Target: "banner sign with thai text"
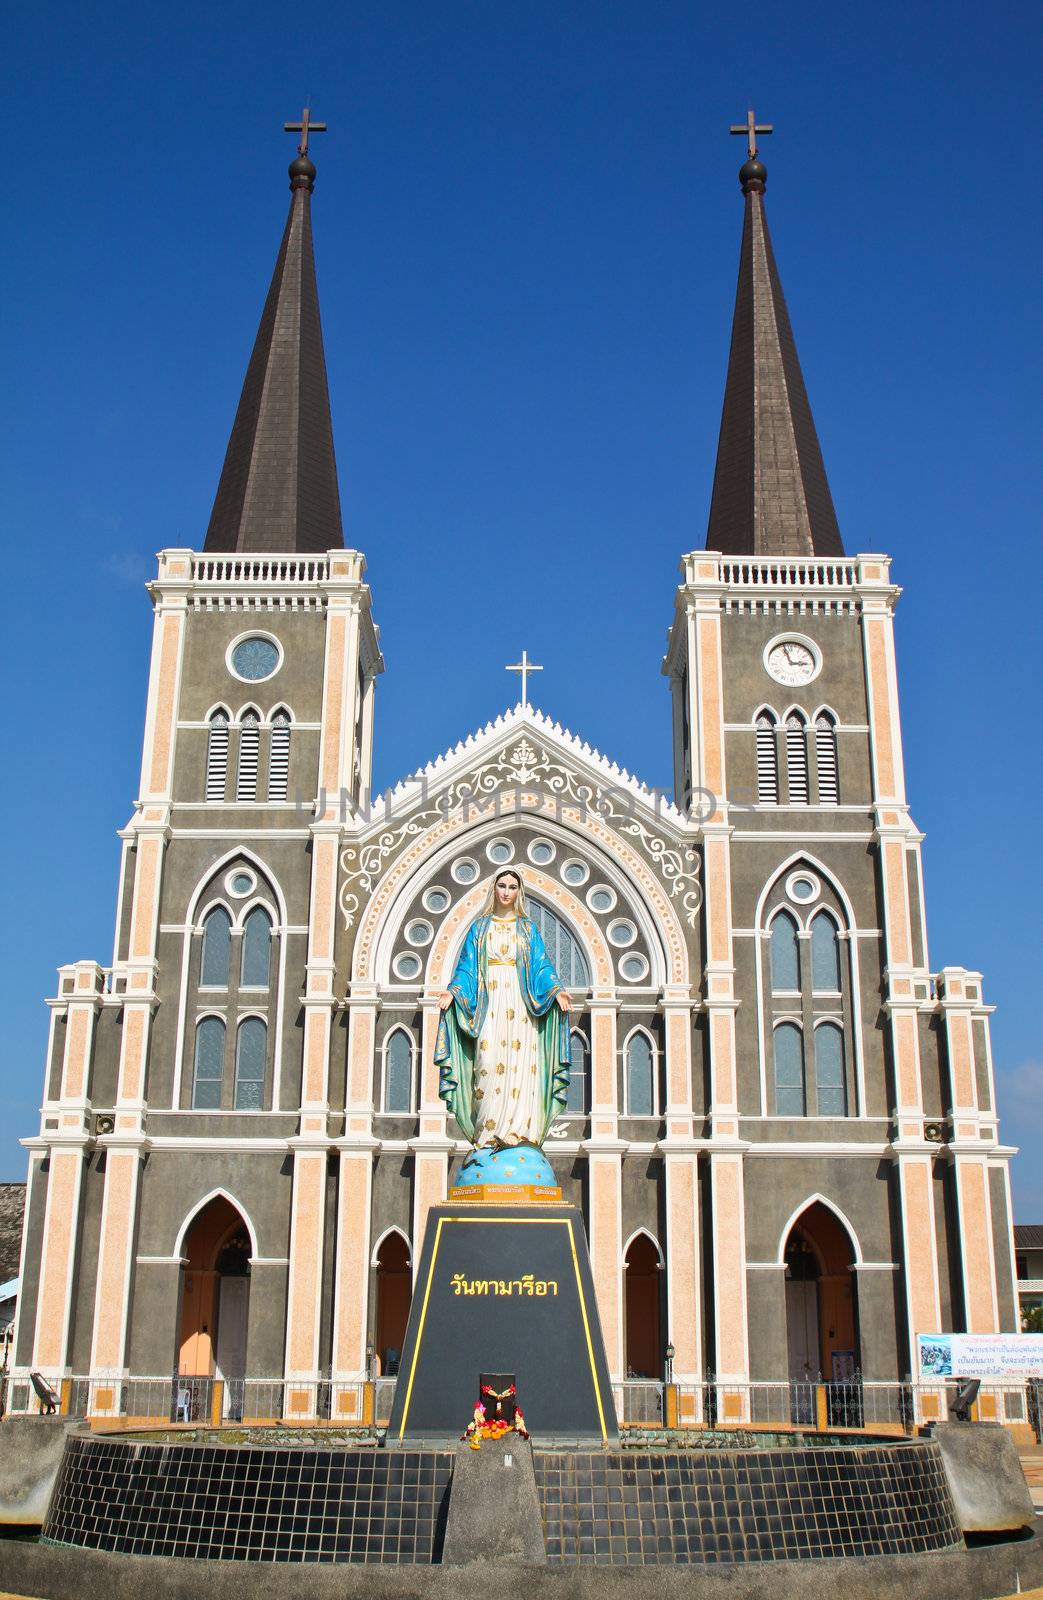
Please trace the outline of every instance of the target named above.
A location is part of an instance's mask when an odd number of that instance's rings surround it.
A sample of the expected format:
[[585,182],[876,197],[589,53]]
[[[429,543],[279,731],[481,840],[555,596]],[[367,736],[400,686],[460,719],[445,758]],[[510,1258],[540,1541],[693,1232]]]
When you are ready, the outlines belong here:
[[955,1378],[977,1378],[982,1380],[1021,1379],[1043,1376],[1043,1334],[954,1334],[918,1335],[919,1377],[921,1381]]

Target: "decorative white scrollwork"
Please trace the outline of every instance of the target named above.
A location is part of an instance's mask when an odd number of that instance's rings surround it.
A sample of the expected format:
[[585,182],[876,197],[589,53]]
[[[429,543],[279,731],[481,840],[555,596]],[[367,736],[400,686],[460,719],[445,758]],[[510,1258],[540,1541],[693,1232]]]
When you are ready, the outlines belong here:
[[[636,814],[635,795],[627,787],[587,782],[525,736],[465,776],[452,781],[433,804],[426,805],[396,826],[384,828],[369,844],[346,846],[341,855],[342,882],[338,900],[346,929],[351,929],[363,898],[369,896],[389,857],[407,840],[455,814],[502,816],[522,813],[527,793],[538,803],[541,790],[553,797],[558,814],[595,814],[618,831],[640,841],[671,897],[678,900],[689,925],[695,927],[702,900],[699,854],[691,844],[671,843]],[[509,806],[503,803],[514,792]]]

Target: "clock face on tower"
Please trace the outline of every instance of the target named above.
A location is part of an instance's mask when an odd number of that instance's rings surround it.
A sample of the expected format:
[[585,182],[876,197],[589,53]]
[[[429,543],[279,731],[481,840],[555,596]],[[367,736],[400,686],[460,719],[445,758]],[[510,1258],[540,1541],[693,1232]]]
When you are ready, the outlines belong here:
[[769,675],[782,685],[795,686],[807,684],[817,676],[821,668],[821,658],[817,649],[810,641],[795,636],[772,640],[764,651],[764,663]]

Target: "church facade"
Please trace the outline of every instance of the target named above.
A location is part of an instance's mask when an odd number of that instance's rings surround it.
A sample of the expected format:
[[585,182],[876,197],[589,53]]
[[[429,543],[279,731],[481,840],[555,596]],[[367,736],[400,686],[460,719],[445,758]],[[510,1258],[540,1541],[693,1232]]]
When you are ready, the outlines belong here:
[[367,1379],[395,1371],[428,1209],[445,1198],[467,1146],[440,1101],[433,1052],[439,997],[494,870],[514,864],[573,1005],[570,1097],[545,1146],[565,1196],[583,1208],[611,1376],[678,1383],[682,1420],[702,1420],[712,1372],[720,1418],[784,1418],[792,1383],[819,1377],[895,1385],[915,1369],[916,1332],[1018,1328],[1007,1148],[1000,1141],[981,974],[929,965],[920,845],[905,786],[894,638],[897,590],[886,554],[844,552],[766,223],[764,168],[753,149],[740,174],[746,218],[707,547],[684,555],[663,669],[673,704],[674,796],[651,790],[523,701],[379,798],[371,784],[381,652],[362,555],[343,540],[311,236],[312,166],[305,138],[291,178],[290,210],[205,541],[159,554],[140,790],[123,837],[114,963],[64,965],[53,997],[40,1127],[31,1139],[13,1379],[91,1377],[97,1409],[127,1410],[128,1379],[177,1375],[278,1386],[284,1416],[362,1417]]

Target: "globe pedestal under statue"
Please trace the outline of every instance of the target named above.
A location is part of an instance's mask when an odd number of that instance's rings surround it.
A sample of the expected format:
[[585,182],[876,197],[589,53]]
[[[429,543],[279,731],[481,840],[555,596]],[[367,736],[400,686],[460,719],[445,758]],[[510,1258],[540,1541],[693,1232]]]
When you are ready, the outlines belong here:
[[389,1446],[416,1439],[446,1440],[460,1435],[473,1414],[481,1372],[512,1373],[529,1432],[540,1444],[574,1440],[607,1445],[619,1436],[582,1215],[576,1207],[563,1202],[548,1159],[533,1145],[472,1152],[463,1165],[448,1201],[429,1210],[387,1438]]

